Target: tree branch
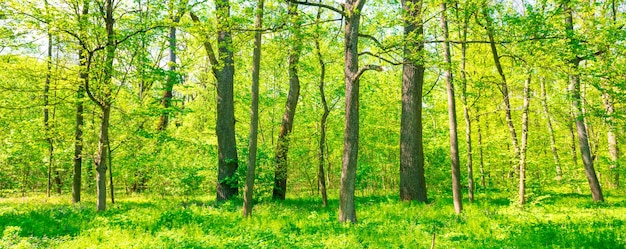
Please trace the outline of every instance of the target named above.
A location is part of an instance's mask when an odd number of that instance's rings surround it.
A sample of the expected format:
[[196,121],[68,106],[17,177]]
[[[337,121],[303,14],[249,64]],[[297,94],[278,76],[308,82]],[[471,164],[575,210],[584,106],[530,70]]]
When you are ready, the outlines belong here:
[[344,17],[346,16],[346,15],[345,11],[344,11],[332,6],[320,3],[312,3],[305,0],[305,1],[292,0],[288,0],[288,2],[289,2],[302,5],[319,7],[327,9],[339,14]]
[[366,55],[368,55],[379,59],[388,63],[392,65],[401,65],[404,63],[400,62],[395,62],[387,59],[379,55],[373,53],[369,51],[363,51],[365,52],[361,52],[360,51],[359,56]]
[[353,79],[354,81],[359,80],[359,79],[364,72],[369,70],[384,71],[384,68],[378,65],[373,65],[369,64],[371,65],[365,65],[365,66],[360,68],[354,76]]
[[[203,44],[209,58],[211,65],[213,73],[217,76],[217,72],[216,68],[219,64],[216,56],[211,43],[210,43],[207,35],[203,34],[204,37]],[[200,23],[199,17],[194,14],[194,13],[190,11],[189,13],[194,23]]]

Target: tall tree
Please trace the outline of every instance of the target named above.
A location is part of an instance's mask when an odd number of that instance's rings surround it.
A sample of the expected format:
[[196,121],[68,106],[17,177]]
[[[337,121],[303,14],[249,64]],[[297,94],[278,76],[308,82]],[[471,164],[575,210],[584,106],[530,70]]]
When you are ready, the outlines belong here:
[[[49,101],[49,95],[52,73],[52,68],[53,44],[52,35],[51,31],[50,24],[48,24],[47,31],[47,53],[46,62],[47,66],[45,84],[44,82],[43,103],[44,106],[43,111],[43,115],[45,134],[45,139],[48,144],[48,156],[47,189],[47,196],[51,197],[52,181],[53,160],[54,146],[54,141],[52,135],[50,120]],[[50,14],[48,10],[49,6],[48,1],[45,1],[46,14]]]
[[523,96],[522,119],[521,142],[520,149],[519,182],[519,201],[520,205],[525,205],[526,174],[525,175],[526,167],[526,158],[528,134],[529,107],[530,99],[530,87],[532,72],[529,72],[528,78],[526,80],[524,85]]
[[255,173],[257,148],[257,142],[259,118],[258,105],[259,107],[259,81],[261,57],[262,35],[262,25],[264,5],[264,0],[258,0],[255,17],[255,34],[253,56],[251,92],[251,109],[249,143],[249,152],[247,160],[247,164],[246,183],[244,191],[243,217],[247,217],[252,214]]
[[443,33],[443,53],[445,65],[445,73],[448,103],[448,111],[450,138],[450,152],[452,180],[452,187],[454,208],[456,213],[459,214],[462,212],[462,196],[460,178],[460,168],[458,146],[456,111],[456,107],[453,80],[453,75],[451,70],[452,64],[451,59],[450,42],[448,41],[449,33],[448,31],[447,8],[445,1],[440,4],[441,15],[440,16],[440,21]]
[[[330,111],[325,94],[325,86],[326,64],[323,59],[321,50],[319,33],[316,32],[315,41],[315,45],[317,57],[320,68],[319,90],[323,109],[323,113],[320,120],[320,133],[318,155],[318,172],[317,176],[318,180],[318,184],[322,197],[322,203],[325,208],[327,205],[327,194],[324,167],[326,155],[325,150],[326,146],[326,124]],[[322,8],[319,6],[316,18],[318,32],[320,31],[319,22],[320,24],[321,18]]]
[[549,134],[550,140],[551,149],[555,165],[556,173],[556,179],[560,181],[562,178],[562,171],[559,157],[556,145],[556,142],[554,133],[553,124],[552,126],[553,119],[548,109],[547,98],[546,88],[545,84],[545,80],[542,76],[540,79],[540,85],[542,98],[541,99],[542,103],[542,107],[544,114],[546,117],[546,122]]
[[[89,75],[89,68],[91,64],[91,57],[84,41],[85,40],[79,39],[79,47],[78,51],[79,63],[79,76],[80,80],[76,92],[76,103],[74,137],[74,151],[73,170],[72,199],[73,203],[78,203],[81,199],[82,171],[83,130],[84,120],[83,116],[84,108],[83,104],[85,92],[85,86],[88,85]],[[84,36],[87,19],[86,18],[89,13],[90,0],[84,0],[81,13],[77,13],[79,35]]]
[[[221,201],[230,199],[238,193],[238,180],[235,174],[238,167],[238,160],[236,146],[233,92],[234,72],[234,56],[232,44],[230,6],[229,0],[216,0],[217,40],[218,53],[216,54],[207,34],[204,34],[203,44],[208,56],[213,76],[217,79],[217,113],[216,132],[218,140],[218,167],[217,200]],[[195,23],[200,23],[199,19],[194,13],[190,12],[191,17]]]
[[285,200],[287,185],[287,170],[288,162],[287,157],[289,148],[290,136],[292,129],[297,105],[300,94],[300,81],[298,71],[300,56],[302,48],[301,41],[300,21],[298,15],[297,4],[293,3],[288,3],[289,27],[291,34],[288,63],[289,85],[289,92],[285,106],[285,110],[282,117],[281,126],[277,142],[275,156],[275,170],[273,194],[273,199]]
[[461,63],[460,67],[461,85],[461,98],[463,106],[464,118],[465,122],[467,155],[468,189],[468,198],[469,202],[474,202],[474,189],[475,189],[473,169],[472,140],[470,112],[468,103],[466,62],[467,48],[467,37],[470,14],[465,9],[461,11],[462,25],[460,30],[461,44]]
[[581,91],[581,81],[580,73],[578,70],[582,58],[576,56],[581,42],[575,38],[573,19],[573,11],[570,5],[571,1],[565,1],[563,4],[563,8],[565,16],[565,31],[568,39],[570,52],[574,55],[574,58],[570,58],[568,59],[570,70],[569,79],[570,83],[569,87],[569,91],[573,113],[575,120],[576,129],[578,137],[580,151],[582,157],[586,175],[592,194],[593,201],[603,202],[604,200],[601,187],[598,180],[593,163],[593,159],[590,150],[588,133],[583,114]]
[[422,95],[424,79],[424,49],[423,38],[424,32],[422,18],[422,6],[423,4],[421,0],[402,0],[404,32],[405,39],[403,52],[404,59],[402,77],[402,107],[400,137],[400,200],[417,200],[421,202],[427,202],[427,193],[424,172],[424,158],[422,134]]

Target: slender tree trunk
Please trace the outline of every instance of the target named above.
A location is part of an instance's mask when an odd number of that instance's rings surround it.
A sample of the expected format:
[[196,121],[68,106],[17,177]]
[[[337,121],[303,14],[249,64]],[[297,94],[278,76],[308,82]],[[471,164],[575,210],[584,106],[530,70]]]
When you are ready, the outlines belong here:
[[555,139],[554,130],[552,124],[552,117],[549,112],[547,102],[547,96],[545,84],[545,80],[541,77],[540,83],[542,98],[542,103],[543,111],[546,117],[546,120],[549,133],[550,141],[551,148],[555,164],[556,172],[556,178],[559,182],[562,178],[562,171],[561,167]]
[[508,126],[514,151],[514,161],[519,161],[520,157],[520,148],[518,143],[516,130],[512,118],[510,100],[510,95],[509,93],[507,80],[502,67],[498,53],[494,37],[494,31],[492,25],[493,22],[485,8],[484,13],[487,22],[486,28],[495,65],[500,76],[501,80],[499,87],[501,93],[503,97],[503,101],[505,105],[505,113],[507,126]]
[[110,191],[111,199],[111,203],[114,204],[115,202],[114,193],[115,191],[113,178],[112,167],[112,152],[110,144],[110,140],[107,141],[108,157],[108,161],[109,179]]
[[422,95],[424,79],[424,67],[422,58],[424,45],[422,40],[412,40],[423,36],[422,15],[422,0],[403,0],[402,2],[404,25],[404,36],[406,40],[404,44],[404,58],[402,78],[402,107],[400,141],[400,200],[417,200],[421,202],[427,202],[427,193],[424,172],[424,164],[422,118]]
[[[83,103],[85,95],[85,86],[88,85],[89,77],[89,71],[91,63],[91,57],[88,51],[85,49],[86,45],[83,41],[79,41],[80,47],[78,51],[79,61],[79,72],[80,82],[79,82],[76,94],[76,111],[75,115],[76,121],[75,125],[73,169],[72,199],[73,203],[77,203],[81,201],[82,169],[83,131],[84,119],[83,115],[84,111]],[[89,11],[89,5],[90,1],[84,1],[83,3],[82,12],[78,19],[79,19],[79,32],[84,33],[85,18]]]
[[484,189],[486,186],[486,174],[484,168],[483,153],[482,134],[480,122],[480,115],[476,115],[477,133],[479,156],[479,166],[481,182],[481,185]]
[[[317,55],[318,60],[320,67],[320,75],[319,88],[322,105],[324,110],[322,116],[320,120],[320,136],[319,140],[318,161],[318,185],[321,192],[322,198],[322,203],[324,207],[327,207],[327,195],[325,175],[324,169],[325,159],[326,137],[326,124],[327,118],[330,112],[326,99],[324,90],[325,84],[325,80],[326,68],[325,63],[322,57],[319,34],[315,38],[315,44]],[[321,19],[321,12],[322,14],[321,7],[318,10],[316,20],[319,23]]]
[[[593,159],[590,150],[587,129],[584,120],[581,95],[581,85],[579,72],[577,72],[579,66],[580,60],[577,58],[571,60],[571,68],[572,72],[569,76],[570,83],[569,90],[571,97],[573,111],[577,132],[580,150],[581,152],[586,175],[588,180],[594,201],[603,202],[604,200],[601,187],[597,178],[593,163]],[[565,23],[565,27],[569,40],[571,49],[576,49],[578,41],[573,38],[573,14],[568,1],[564,5],[564,13],[566,14]]]
[[354,195],[359,143],[359,78],[358,53],[358,38],[361,12],[364,6],[365,0],[347,0],[344,4],[345,12],[344,39],[344,81],[346,86],[345,93],[345,121],[344,146],[342,160],[342,167],[340,193],[340,199],[339,222],[347,222],[356,223],[357,220],[356,215]]
[[607,137],[609,155],[611,160],[610,167],[610,171],[612,176],[611,183],[613,188],[619,188],[619,179],[620,175],[617,161],[619,158],[620,154],[616,135],[615,130],[614,109],[613,97],[607,92],[602,94],[607,117],[606,122],[608,126]]
[[[177,53],[176,55],[177,45],[177,37],[176,33],[177,31],[176,26],[180,19],[177,13],[176,15],[172,9],[172,23],[169,29],[169,70],[167,75],[167,79],[164,86],[163,97],[161,103],[163,109],[160,117],[158,125],[157,130],[162,131],[166,129],[168,124],[170,108],[173,95],[173,86],[178,83],[179,79],[177,72],[176,74]],[[173,8],[172,6],[169,8]]]
[[243,216],[248,217],[252,214],[255,173],[257,149],[257,143],[259,116],[258,108],[259,102],[259,86],[262,36],[261,32],[264,6],[264,0],[258,0],[256,10],[255,25],[255,29],[260,30],[255,32],[254,48],[253,53],[252,79],[251,90],[251,109],[249,143],[249,152],[247,162],[246,185],[244,191],[244,197]]
[[[466,68],[467,32],[469,17],[464,16],[463,19],[462,35],[461,54],[461,71],[460,69],[462,88],[462,100],[463,104],[466,133],[467,161],[468,179],[468,198],[470,203],[474,201],[474,192],[475,186],[473,172],[472,148],[471,127],[471,121],[469,112],[469,108],[467,98],[467,85]],[[482,168],[481,173],[482,175]]]
[[524,86],[523,95],[522,122],[522,134],[520,152],[519,178],[519,204],[524,206],[525,202],[525,191],[526,187],[525,183],[526,179],[526,153],[527,149],[528,127],[529,113],[528,111],[529,107],[530,93],[531,73],[529,73],[528,77],[525,82]]
[[578,166],[577,148],[576,150],[577,145],[576,136],[574,129],[575,122],[574,113],[571,109],[570,112],[570,121],[568,124],[568,129],[570,134],[571,142],[571,147],[572,161],[574,168]]
[[443,31],[444,44],[443,42],[444,59],[446,68],[445,72],[446,84],[448,96],[448,112],[450,136],[450,156],[451,162],[452,184],[453,199],[455,211],[459,215],[462,211],[462,197],[460,179],[460,168],[458,146],[456,111],[456,107],[453,80],[453,76],[451,70],[451,59],[450,44],[448,40],[448,24],[446,14],[447,10],[446,3],[440,3],[441,13],[440,20]]
[[289,147],[289,140],[293,125],[294,118],[300,92],[300,82],[298,74],[299,59],[301,52],[301,39],[299,22],[296,20],[298,15],[297,10],[297,4],[289,3],[288,11],[291,16],[293,28],[292,38],[291,42],[292,46],[290,49],[288,70],[289,74],[289,91],[284,113],[282,119],[281,126],[277,142],[275,160],[276,165],[274,181],[273,198],[283,200],[285,199],[287,184],[287,170],[288,162],[287,158]]
[[[47,49],[47,66],[46,77],[44,87],[43,99],[44,109],[43,111],[44,119],[45,139],[48,144],[48,155],[47,190],[47,196],[50,197],[51,196],[52,182],[53,158],[54,147],[51,128],[49,117],[49,93],[51,80],[52,68],[52,50],[53,46],[52,41],[52,35],[48,26],[47,36],[48,40]],[[46,9],[48,8],[48,3],[49,2],[45,1]]]
[[96,170],[97,204],[97,210],[102,211],[106,210],[106,177],[108,153],[108,133],[110,113],[110,107],[105,105],[106,106],[101,107],[101,115],[100,131],[98,143],[98,155],[96,159]]

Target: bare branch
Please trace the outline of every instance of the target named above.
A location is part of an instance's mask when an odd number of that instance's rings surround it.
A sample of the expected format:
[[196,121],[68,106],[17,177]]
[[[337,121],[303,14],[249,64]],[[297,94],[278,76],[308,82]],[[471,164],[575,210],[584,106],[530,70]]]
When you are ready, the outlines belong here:
[[369,70],[384,71],[384,68],[378,65],[373,65],[369,64],[371,65],[365,65],[365,66],[360,68],[354,76],[353,80],[358,80],[364,72]]
[[[209,41],[209,37],[205,34],[203,34],[204,38],[203,40],[203,44],[209,58],[209,60],[211,64],[213,73],[217,76],[217,72],[216,68],[219,64],[216,56],[211,43]],[[199,18],[194,13],[190,11],[189,13],[191,17],[194,22],[199,24],[200,22]]]
[[288,0],[289,2],[298,4],[302,5],[319,7],[327,9],[339,14],[345,17],[346,15],[345,11],[344,11],[332,6],[320,3],[312,3],[307,1],[289,0]]
[[368,51],[363,51],[365,52],[361,52],[360,51],[359,56],[366,55],[368,55],[379,59],[388,63],[392,65],[401,65],[404,63],[400,62],[395,62],[385,58],[380,55],[374,54],[372,52]]

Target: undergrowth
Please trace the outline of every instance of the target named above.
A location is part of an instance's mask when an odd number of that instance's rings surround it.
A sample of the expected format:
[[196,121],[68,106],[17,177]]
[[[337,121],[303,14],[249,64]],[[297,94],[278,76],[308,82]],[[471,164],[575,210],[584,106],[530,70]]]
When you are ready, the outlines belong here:
[[317,199],[290,199],[281,202],[267,201],[255,204],[252,218],[244,219],[241,215],[241,200],[236,200],[219,204],[209,199],[196,198],[190,201],[179,198],[163,198],[159,196],[122,196],[104,212],[96,213],[94,202],[88,200],[76,205],[70,204],[67,196],[47,198],[43,196],[0,198],[0,248],[430,248],[434,236],[435,248],[626,248],[626,198],[611,196],[606,204],[593,203],[588,196],[573,194],[547,194],[538,196],[523,208],[496,193],[484,193],[477,196],[475,203],[465,205],[463,215],[454,215],[450,199],[435,197],[431,203],[399,202],[397,196],[357,197],[358,224],[341,224],[337,221],[338,211],[338,198],[331,199],[327,208],[322,207]]

